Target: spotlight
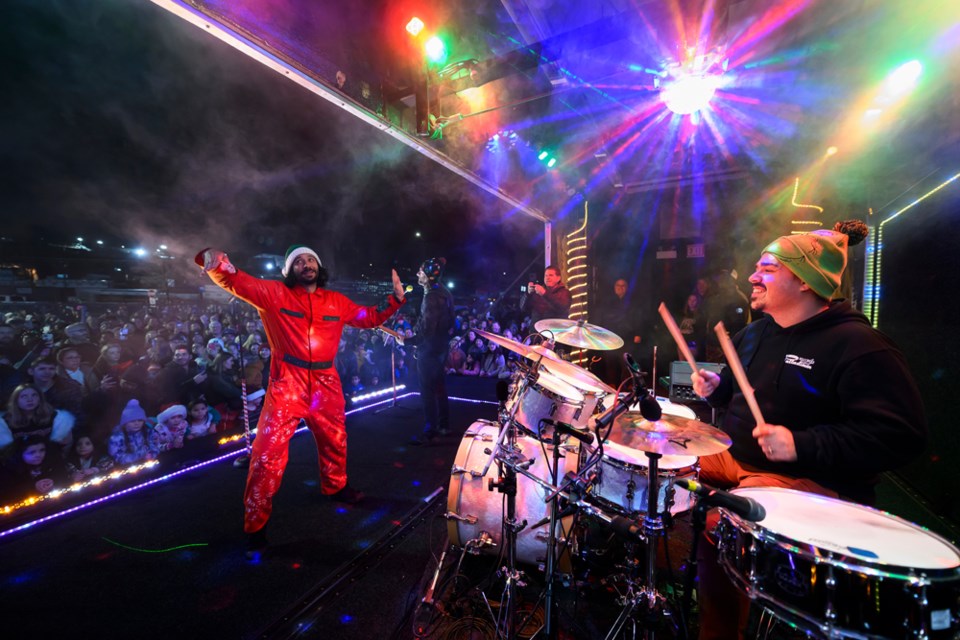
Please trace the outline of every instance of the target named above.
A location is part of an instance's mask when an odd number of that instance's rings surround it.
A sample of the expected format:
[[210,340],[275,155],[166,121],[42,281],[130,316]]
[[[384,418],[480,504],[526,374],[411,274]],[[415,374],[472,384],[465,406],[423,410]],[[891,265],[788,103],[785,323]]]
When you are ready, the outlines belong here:
[[417,17],[413,17],[406,25],[406,31],[413,36],[417,36],[422,30],[425,26],[422,20]]
[[912,90],[915,86],[923,70],[922,64],[917,60],[913,60],[899,66],[899,67],[889,74],[885,82],[884,93],[889,97],[898,97]]
[[719,77],[714,75],[683,75],[670,82],[664,83],[660,93],[661,100],[674,113],[681,115],[686,115],[694,113],[706,107],[713,96],[719,84]]
[[437,63],[441,63],[446,60],[447,54],[446,46],[442,39],[437,36],[432,36],[425,44],[425,50],[427,55],[430,60]]

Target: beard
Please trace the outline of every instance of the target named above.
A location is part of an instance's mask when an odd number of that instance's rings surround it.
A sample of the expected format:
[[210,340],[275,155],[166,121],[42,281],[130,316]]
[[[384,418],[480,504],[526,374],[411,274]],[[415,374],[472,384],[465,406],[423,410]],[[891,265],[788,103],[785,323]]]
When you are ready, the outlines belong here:
[[318,276],[317,272],[313,270],[305,270],[300,272],[297,276],[297,283],[304,285],[309,285],[316,284]]

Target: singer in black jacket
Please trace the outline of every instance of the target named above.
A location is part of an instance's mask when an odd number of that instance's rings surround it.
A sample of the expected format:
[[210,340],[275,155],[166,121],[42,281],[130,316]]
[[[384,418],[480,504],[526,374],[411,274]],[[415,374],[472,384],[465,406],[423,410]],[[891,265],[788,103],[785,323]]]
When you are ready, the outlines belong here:
[[[839,299],[848,241],[862,239],[865,227],[842,222],[833,230],[780,237],[765,248],[751,277],[751,309],[767,314],[732,338],[765,422],[755,423],[744,396],[727,367],[720,376],[703,369],[692,376],[694,391],[725,412],[721,426],[734,441],[729,451],[701,458],[701,480],[724,490],[739,487],[781,487],[871,504],[878,473],[903,465],[924,450],[928,433],[920,393],[898,348],[847,302]],[[750,603],[727,582],[716,562],[715,549],[704,543],[700,567],[700,638],[732,638],[744,633]]]
[[424,421],[423,433],[409,442],[413,445],[421,445],[439,435],[447,435],[449,431],[449,404],[445,381],[444,363],[448,352],[448,343],[455,318],[453,296],[440,280],[446,262],[445,258],[432,258],[423,262],[418,272],[418,282],[425,290],[419,318],[413,329],[415,336],[407,341],[417,346],[417,367]]

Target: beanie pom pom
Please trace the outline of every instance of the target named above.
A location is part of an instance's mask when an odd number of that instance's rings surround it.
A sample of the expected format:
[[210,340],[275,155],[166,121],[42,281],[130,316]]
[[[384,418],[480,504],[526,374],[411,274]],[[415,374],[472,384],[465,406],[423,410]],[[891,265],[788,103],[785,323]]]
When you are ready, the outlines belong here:
[[863,221],[854,219],[837,222],[834,227],[834,231],[847,235],[849,239],[848,242],[849,246],[854,246],[859,244],[868,236],[868,227]]

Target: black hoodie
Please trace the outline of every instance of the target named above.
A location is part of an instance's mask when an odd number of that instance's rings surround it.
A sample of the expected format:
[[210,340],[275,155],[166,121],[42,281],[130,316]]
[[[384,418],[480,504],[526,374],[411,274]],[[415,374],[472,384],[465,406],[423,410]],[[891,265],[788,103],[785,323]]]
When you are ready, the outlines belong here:
[[772,472],[811,479],[849,499],[871,504],[878,473],[900,467],[926,448],[927,428],[921,396],[903,357],[892,341],[871,326],[867,318],[844,301],[831,303],[827,310],[788,328],[779,327],[768,315],[741,330],[733,339],[764,419],[768,424],[785,426],[793,432],[798,461],[790,463],[768,461],[751,432],[756,425],[745,399],[727,367],[722,373],[720,386],[708,399],[713,407],[727,406],[722,425],[733,441],[730,451],[736,460]]

